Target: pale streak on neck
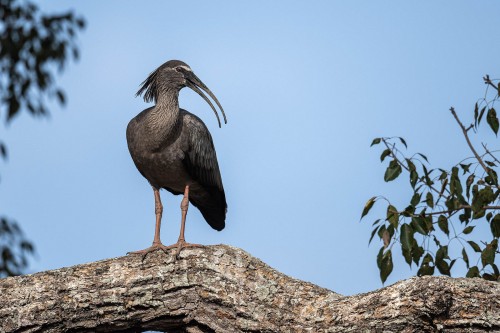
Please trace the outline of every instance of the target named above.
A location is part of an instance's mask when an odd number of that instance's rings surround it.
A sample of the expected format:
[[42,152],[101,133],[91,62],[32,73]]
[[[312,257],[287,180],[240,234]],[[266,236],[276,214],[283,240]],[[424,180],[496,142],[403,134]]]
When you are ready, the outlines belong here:
[[149,130],[157,134],[156,137],[162,142],[157,142],[160,144],[168,139],[168,137],[173,131],[177,124],[179,115],[178,91],[163,91],[160,95],[154,108],[150,111],[149,116],[147,121]]

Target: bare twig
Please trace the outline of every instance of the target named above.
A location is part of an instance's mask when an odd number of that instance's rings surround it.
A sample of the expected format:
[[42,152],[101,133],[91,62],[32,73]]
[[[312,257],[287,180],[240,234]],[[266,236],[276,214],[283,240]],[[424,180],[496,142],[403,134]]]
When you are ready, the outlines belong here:
[[482,145],[486,152],[486,154],[490,155],[496,162],[500,164],[500,161],[492,154],[493,153],[489,151],[484,143],[482,143]]
[[489,77],[489,75],[486,75],[483,79],[485,82],[485,84],[489,85],[495,89],[498,93],[500,96],[500,92],[499,87],[495,86],[495,85],[491,80]]
[[[488,176],[490,174],[489,169],[479,155],[472,144],[467,133],[467,130],[458,117],[453,107],[451,107],[450,110],[452,114],[462,130],[463,133],[467,143],[470,149]],[[497,183],[496,187],[500,190],[500,185],[499,187]]]

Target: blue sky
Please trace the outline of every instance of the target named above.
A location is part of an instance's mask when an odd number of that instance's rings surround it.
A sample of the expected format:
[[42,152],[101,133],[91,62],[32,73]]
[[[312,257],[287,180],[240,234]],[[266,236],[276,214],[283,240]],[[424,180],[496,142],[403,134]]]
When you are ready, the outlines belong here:
[[[31,271],[41,271],[119,256],[151,245],[154,228],[154,203],[152,189],[135,168],[126,147],[125,129],[129,120],[149,105],[133,95],[149,73],[168,59],[185,60],[223,104],[229,123],[219,129],[211,109],[197,94],[184,88],[180,95],[180,106],[202,117],[213,135],[229,206],[226,230],[214,232],[194,208],[188,212],[186,240],[206,244],[229,244],[241,248],[288,275],[314,283],[346,295],[381,288],[375,257],[380,244],[367,245],[376,208],[368,221],[359,224],[361,209],[368,198],[379,193],[402,203],[409,196],[406,179],[390,184],[383,183],[384,168],[379,162],[380,149],[368,147],[375,136],[405,136],[411,152],[425,152],[434,166],[447,167],[470,155],[448,110],[452,105],[467,123],[476,100],[484,94],[483,74],[499,77],[500,36],[498,30],[499,1],[400,2],[396,1],[257,1],[247,2],[99,1],[73,2],[58,0],[40,4],[45,11],[73,10],[87,18],[87,28],[80,36],[81,60],[69,66],[58,81],[67,93],[68,105],[63,109],[53,107],[50,119],[41,121],[22,114],[2,134],[11,151],[9,161],[1,166],[0,210],[19,221],[28,237],[36,243],[38,257],[32,261]],[[177,241],[181,198],[162,191],[164,214],[162,238],[166,245]],[[388,284],[415,274],[397,257]]]

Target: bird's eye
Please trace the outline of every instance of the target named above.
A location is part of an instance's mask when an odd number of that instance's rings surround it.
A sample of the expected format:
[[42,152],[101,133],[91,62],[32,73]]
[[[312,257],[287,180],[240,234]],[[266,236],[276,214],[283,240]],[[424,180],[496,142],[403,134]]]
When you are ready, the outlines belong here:
[[174,68],[177,72],[181,72],[183,73],[192,71],[190,69],[190,68],[181,65]]

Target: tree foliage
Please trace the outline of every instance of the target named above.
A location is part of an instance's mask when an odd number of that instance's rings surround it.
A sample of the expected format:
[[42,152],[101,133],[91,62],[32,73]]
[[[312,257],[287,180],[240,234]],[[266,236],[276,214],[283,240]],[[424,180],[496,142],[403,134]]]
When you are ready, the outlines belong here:
[[[55,98],[60,105],[64,105],[66,99],[63,90],[56,86],[54,74],[55,70],[62,71],[70,58],[78,59],[78,49],[75,38],[77,32],[83,28],[85,24],[84,20],[70,11],[65,13],[57,14],[43,14],[35,4],[28,1],[16,0],[0,0],[0,116],[6,124],[23,110],[34,116],[45,116],[49,114],[47,104],[49,98]],[[17,223],[3,215],[0,219],[0,277],[4,276],[21,274],[26,267],[28,256],[33,253],[33,245],[26,239]],[[5,143],[0,141],[0,157],[6,161],[8,153]]]
[[[461,161],[448,169],[430,168],[426,155],[418,153],[409,157],[403,153],[401,146],[407,149],[407,142],[401,137],[383,137],[374,139],[371,145],[381,145],[383,149],[380,159],[382,163],[389,161],[384,176],[386,182],[393,181],[403,174],[407,175],[412,194],[406,206],[397,208],[386,197],[376,196],[369,199],[362,212],[362,219],[367,215],[376,202],[381,201],[387,204],[386,216],[374,221],[373,228],[369,242],[377,235],[382,243],[377,259],[381,279],[384,283],[393,270],[392,251],[399,248],[408,266],[417,265],[417,276],[438,274],[451,276],[453,266],[458,260],[463,262],[467,269],[466,277],[481,277],[488,280],[500,281],[500,273],[498,263],[500,228],[500,187],[497,173],[500,166],[499,150],[490,150],[484,142],[480,152],[471,142],[469,135],[477,133],[484,121],[496,135],[499,129],[499,121],[494,105],[500,98],[500,80],[491,80],[487,75],[483,80],[487,85],[485,96],[475,103],[473,115],[473,122],[465,127],[452,106],[450,110],[453,117],[462,132],[472,156]],[[481,224],[487,224],[491,235],[486,239],[478,240],[474,229]]]

